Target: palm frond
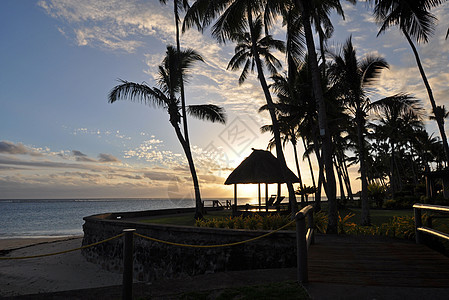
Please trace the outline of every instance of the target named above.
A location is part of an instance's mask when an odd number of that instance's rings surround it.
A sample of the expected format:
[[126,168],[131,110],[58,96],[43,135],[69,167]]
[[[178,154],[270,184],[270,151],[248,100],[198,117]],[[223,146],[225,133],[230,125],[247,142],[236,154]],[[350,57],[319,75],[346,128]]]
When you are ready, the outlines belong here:
[[120,84],[114,87],[110,92],[108,96],[108,102],[113,103],[118,100],[127,100],[142,102],[142,103],[155,105],[157,107],[167,107],[170,101],[162,91],[156,88],[151,88],[144,83],[140,84],[119,79]]
[[227,117],[224,108],[214,105],[210,104],[207,104],[203,105],[191,105],[187,106],[187,112],[192,116],[201,120],[206,120],[210,121],[214,123],[216,122],[220,123],[225,124]]

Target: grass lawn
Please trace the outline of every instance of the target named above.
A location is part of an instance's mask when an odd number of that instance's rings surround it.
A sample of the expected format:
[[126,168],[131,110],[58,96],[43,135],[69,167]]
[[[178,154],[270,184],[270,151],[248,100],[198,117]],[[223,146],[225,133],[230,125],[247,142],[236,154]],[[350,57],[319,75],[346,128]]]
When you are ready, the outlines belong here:
[[202,292],[191,292],[180,295],[178,299],[189,300],[198,300],[215,299],[219,300],[236,299],[244,300],[265,299],[281,299],[285,300],[302,299],[310,299],[305,289],[295,282],[283,282],[279,283],[275,283],[264,285],[242,287],[232,288]]
[[[389,222],[394,216],[413,216],[414,214],[413,209],[385,210],[387,209],[370,209],[370,215],[372,224],[375,225],[380,226],[381,224]],[[354,213],[355,215],[349,220],[355,223],[360,224],[361,220],[361,209],[357,208],[352,208],[348,209],[342,209],[339,211],[341,216],[347,215],[349,213]]]

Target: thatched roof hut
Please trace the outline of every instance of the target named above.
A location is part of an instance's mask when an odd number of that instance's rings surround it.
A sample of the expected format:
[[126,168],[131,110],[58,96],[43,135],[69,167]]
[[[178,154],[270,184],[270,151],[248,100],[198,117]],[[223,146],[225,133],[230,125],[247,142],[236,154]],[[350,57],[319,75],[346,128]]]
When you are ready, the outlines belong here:
[[[275,183],[283,183],[287,182],[282,173],[281,165],[277,158],[272,153],[268,151],[253,149],[251,155],[241,162],[239,166],[231,173],[225,182],[226,185],[244,183],[242,184]],[[289,169],[287,175],[290,182],[299,182],[299,178]]]
[[[268,184],[278,183],[276,184],[286,183],[287,181],[294,182],[299,182],[299,178],[289,169],[287,171],[287,178],[284,178],[280,162],[271,152],[262,150],[253,149],[253,151],[250,156],[243,160],[237,168],[230,174],[225,182],[226,185],[234,184],[234,204],[237,208],[237,184],[258,184],[259,209],[261,206],[261,202],[260,183],[266,183],[265,194],[265,202],[268,203]],[[280,198],[279,202],[283,200]]]

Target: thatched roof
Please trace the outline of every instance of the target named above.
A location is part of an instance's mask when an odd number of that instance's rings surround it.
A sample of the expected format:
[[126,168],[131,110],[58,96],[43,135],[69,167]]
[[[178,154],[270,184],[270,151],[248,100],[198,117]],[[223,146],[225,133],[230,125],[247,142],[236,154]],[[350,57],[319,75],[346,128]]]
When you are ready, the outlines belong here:
[[[259,150],[253,149],[253,153],[244,160],[241,163],[229,176],[225,182],[225,185],[243,183],[285,183],[286,181],[282,174],[281,165],[277,158],[269,151]],[[298,177],[288,168],[288,177],[291,182],[299,182]]]

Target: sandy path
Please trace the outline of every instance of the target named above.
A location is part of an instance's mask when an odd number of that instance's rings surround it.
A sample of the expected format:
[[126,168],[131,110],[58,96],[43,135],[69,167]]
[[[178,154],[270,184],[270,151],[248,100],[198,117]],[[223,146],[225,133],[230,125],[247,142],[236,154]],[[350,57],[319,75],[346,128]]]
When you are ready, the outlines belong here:
[[[21,260],[0,260],[0,296],[8,296],[60,291],[115,285],[122,284],[122,275],[118,273],[113,273],[102,269],[97,265],[86,261],[79,250],[70,253],[47,257]],[[30,246],[12,251],[5,256],[25,256],[57,252],[76,248],[81,246],[82,238],[69,239],[71,240],[55,241],[47,243]],[[29,245],[32,241],[12,239],[8,245],[8,240],[0,240],[1,245],[0,249],[10,249],[18,246]],[[41,240],[31,239],[35,242],[48,242],[48,240]]]

